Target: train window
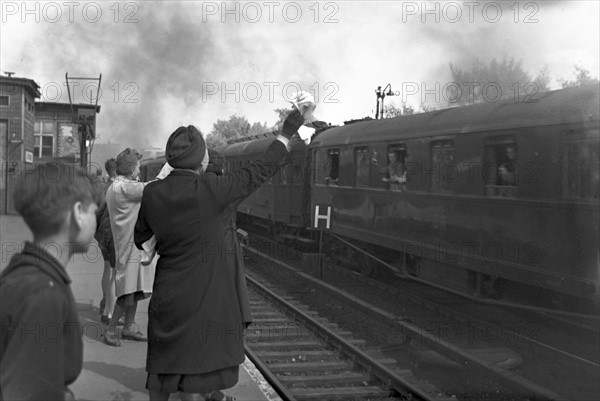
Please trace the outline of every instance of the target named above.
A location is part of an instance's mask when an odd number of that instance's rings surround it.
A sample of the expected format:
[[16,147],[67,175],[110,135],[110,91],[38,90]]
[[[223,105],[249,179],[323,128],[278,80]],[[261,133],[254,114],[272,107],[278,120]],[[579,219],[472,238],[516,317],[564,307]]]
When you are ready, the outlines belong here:
[[148,175],[147,170],[147,166],[140,166],[139,180],[142,182],[146,182],[149,180],[147,179]]
[[370,153],[368,147],[359,147],[355,149],[355,186],[360,187],[369,187],[370,167]]
[[286,166],[285,174],[286,172],[285,177],[286,183],[291,184],[299,184],[302,180],[301,173],[302,175],[302,169],[300,165],[291,163]]
[[328,173],[325,178],[325,182],[329,184],[337,184],[339,180],[339,149],[332,149],[328,151],[328,156],[326,165]]
[[483,176],[485,184],[486,195],[491,196],[516,196],[516,188],[518,180],[517,174],[518,168],[518,150],[516,140],[514,136],[499,136],[495,137],[486,138],[485,145],[485,153],[484,157],[485,163],[483,167]]
[[279,182],[284,185],[287,185],[288,181],[288,169],[289,165],[283,165],[278,171],[278,172],[280,175],[280,177]]
[[453,141],[449,140],[445,140],[441,141],[436,141],[431,143],[431,191],[447,191],[451,189],[449,185],[455,177],[453,174],[454,168],[454,148]]
[[397,144],[388,146],[387,153],[387,166],[380,171],[382,176],[382,181],[387,183],[390,190],[401,191],[405,189],[406,181],[406,168],[405,164],[406,156],[406,146],[403,144],[399,145]]
[[157,161],[152,161],[144,162],[144,164],[140,166],[139,180],[142,182],[147,182],[155,179],[165,162],[160,160],[155,160]]
[[599,174],[600,164],[600,155],[599,148],[600,144],[598,130],[594,132],[589,132],[587,136],[581,134],[577,135],[572,132],[566,134],[563,143],[563,192],[566,197],[583,198],[594,198],[598,200],[600,180]]

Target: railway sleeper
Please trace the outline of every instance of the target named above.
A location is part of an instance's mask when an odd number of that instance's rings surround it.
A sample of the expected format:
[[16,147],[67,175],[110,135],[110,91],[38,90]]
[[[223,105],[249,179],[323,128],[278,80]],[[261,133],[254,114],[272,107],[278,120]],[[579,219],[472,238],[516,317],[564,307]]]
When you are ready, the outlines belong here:
[[[250,292],[249,297],[249,301],[252,306],[252,304],[265,305],[272,305],[271,303],[267,301],[263,298],[259,296],[257,296]],[[280,298],[285,300],[289,302],[294,302],[295,300],[293,296],[285,295],[281,295]],[[264,283],[264,280],[256,280],[260,283]]]
[[289,387],[290,389],[323,386],[330,386],[333,384],[358,385],[364,385],[372,382],[372,379],[369,374],[354,372],[346,372],[344,373],[321,374],[317,375],[285,375],[278,376],[278,380]]
[[[291,348],[294,343],[300,340],[315,339],[321,339],[316,333],[308,331],[303,330],[297,331],[288,331],[267,331],[256,333],[259,336],[249,336],[248,341],[254,341],[261,342],[277,340],[287,340]],[[351,338],[353,334],[352,332],[344,331],[339,331],[335,333],[345,339]],[[250,332],[247,334],[250,335]]]
[[[256,353],[263,359],[267,360],[294,363],[334,360],[336,359],[345,358],[344,354],[336,350],[331,350],[315,349],[313,350],[281,350],[275,351],[271,350],[257,351]],[[368,355],[384,365],[392,367],[396,367],[396,361],[379,353],[375,353],[369,352]]]
[[[280,331],[288,330],[292,330],[300,328],[301,326],[293,323],[287,322],[280,322],[282,323],[262,324],[263,323],[257,324],[253,323],[250,327],[250,330],[254,329],[255,330],[282,330]],[[336,332],[340,330],[338,325],[334,323],[327,323],[323,325],[332,331]]]
[[326,361],[339,360],[340,356],[339,352],[324,350],[305,350],[301,351],[293,350],[289,351],[287,350],[283,351],[267,351],[257,352],[256,354],[266,361],[286,363],[320,362]]
[[[258,317],[258,318],[253,317],[253,324],[280,324],[282,323],[295,324],[295,321],[291,320],[285,316],[279,315],[281,317],[268,317],[262,318]],[[327,318],[319,317],[314,317],[314,320],[322,324],[330,323]]]
[[[348,372],[362,370],[362,366],[348,359],[338,360],[314,361],[280,362],[268,363],[268,366],[271,371],[275,373],[310,372]],[[397,367],[397,362],[394,360],[389,358],[377,362],[391,369]]]
[[339,372],[345,372],[354,371],[354,363],[350,361],[341,360],[326,361],[300,362],[281,362],[267,363],[268,369],[277,374],[304,373]]
[[[294,388],[326,386],[330,386],[334,384],[359,385],[366,386],[380,382],[379,380],[367,372],[352,371],[354,372],[350,372],[313,375],[284,375],[278,376],[278,380],[285,384],[289,384],[289,388]],[[395,369],[394,371],[397,376],[407,379],[414,380],[413,372],[408,369]]]
[[[260,342],[250,343],[249,345],[251,349],[257,352],[261,350],[282,350],[289,350],[291,346],[290,342],[279,341],[277,342]],[[297,341],[293,343],[293,349],[298,350],[323,349],[323,344],[318,341]],[[366,341],[361,339],[352,339],[346,341],[358,348],[364,348],[366,344]]]
[[[251,305],[252,310],[253,314],[257,314],[269,311],[273,311],[274,307],[270,305],[266,304],[262,305]],[[309,310],[309,307],[305,305],[297,303],[291,303],[292,305],[301,310]]]
[[[278,311],[272,311],[274,310],[260,312],[256,312],[252,310],[253,319],[267,318],[272,317],[282,316],[282,313]],[[314,311],[307,310],[303,312],[309,316],[313,317],[318,316],[318,312]]]
[[329,400],[346,400],[350,399],[354,400],[363,399],[371,399],[375,397],[383,398],[391,396],[391,391],[375,386],[356,386],[352,387],[342,387],[320,388],[310,388],[302,389],[296,388],[291,390],[292,394],[299,400]]

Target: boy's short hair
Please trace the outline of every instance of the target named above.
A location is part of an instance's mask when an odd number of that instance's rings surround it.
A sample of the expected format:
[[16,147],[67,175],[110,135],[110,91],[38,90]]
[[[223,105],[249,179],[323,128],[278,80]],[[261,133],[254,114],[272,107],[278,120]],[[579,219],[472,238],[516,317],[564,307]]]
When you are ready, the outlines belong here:
[[14,192],[14,199],[15,207],[35,236],[46,236],[55,234],[60,231],[66,216],[76,202],[81,202],[87,208],[93,202],[100,207],[103,203],[102,183],[94,177],[87,175],[85,171],[75,165],[68,165],[58,162],[50,162],[36,165],[35,169],[29,170],[24,170]]

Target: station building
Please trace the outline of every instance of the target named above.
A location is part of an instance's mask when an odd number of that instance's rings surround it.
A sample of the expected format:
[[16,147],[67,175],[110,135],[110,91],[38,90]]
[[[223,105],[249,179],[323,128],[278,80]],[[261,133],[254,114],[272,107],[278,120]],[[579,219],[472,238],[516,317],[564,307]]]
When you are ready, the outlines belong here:
[[[15,186],[24,170],[33,168],[36,163],[56,160],[81,165],[81,149],[89,150],[87,143],[95,138],[95,113],[100,113],[100,106],[88,104],[74,104],[36,101],[40,96],[40,87],[35,81],[27,78],[0,75],[0,214],[16,214],[13,203],[13,194]],[[82,143],[82,132],[85,133],[85,143]],[[89,160],[86,153],[85,160]]]

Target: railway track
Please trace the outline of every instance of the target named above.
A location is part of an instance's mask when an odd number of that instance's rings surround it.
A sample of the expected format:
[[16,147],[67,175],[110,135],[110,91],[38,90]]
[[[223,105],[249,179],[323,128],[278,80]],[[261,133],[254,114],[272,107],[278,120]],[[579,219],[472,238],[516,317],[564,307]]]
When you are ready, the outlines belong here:
[[341,330],[336,325],[288,297],[283,297],[251,277],[247,277],[254,323],[248,329],[246,337],[247,353],[283,398],[289,400],[393,400],[398,398],[420,400],[456,400],[441,393],[427,382],[415,378],[410,370],[398,369],[396,361],[376,352],[364,350],[365,341],[353,338],[352,333]]
[[[425,353],[431,351],[455,363],[459,370],[491,378],[510,393],[538,399],[595,399],[598,393],[598,360],[593,357],[594,353],[585,343],[597,347],[597,340],[592,339],[597,332],[587,324],[585,329],[571,334],[561,343],[561,335],[547,335],[558,327],[556,321],[530,320],[523,321],[523,317],[484,307],[468,305],[458,297],[446,294],[438,290],[418,295],[411,289],[393,287],[334,266],[328,266],[328,271],[335,273],[335,285],[325,283],[294,267],[287,266],[289,270],[314,286],[378,320],[390,327],[405,333],[405,340],[396,345],[392,344],[383,349],[388,355],[394,353],[394,347],[403,348],[407,340],[426,348]],[[459,328],[460,334],[455,330],[451,339],[433,330],[433,326],[438,328],[449,327]],[[571,330],[582,325],[562,322],[560,330]],[[576,338],[584,338],[583,344],[577,344]],[[365,298],[367,292],[377,293]],[[429,322],[428,328],[422,323]],[[362,294],[360,298],[352,294]],[[562,380],[556,380],[557,374]]]

